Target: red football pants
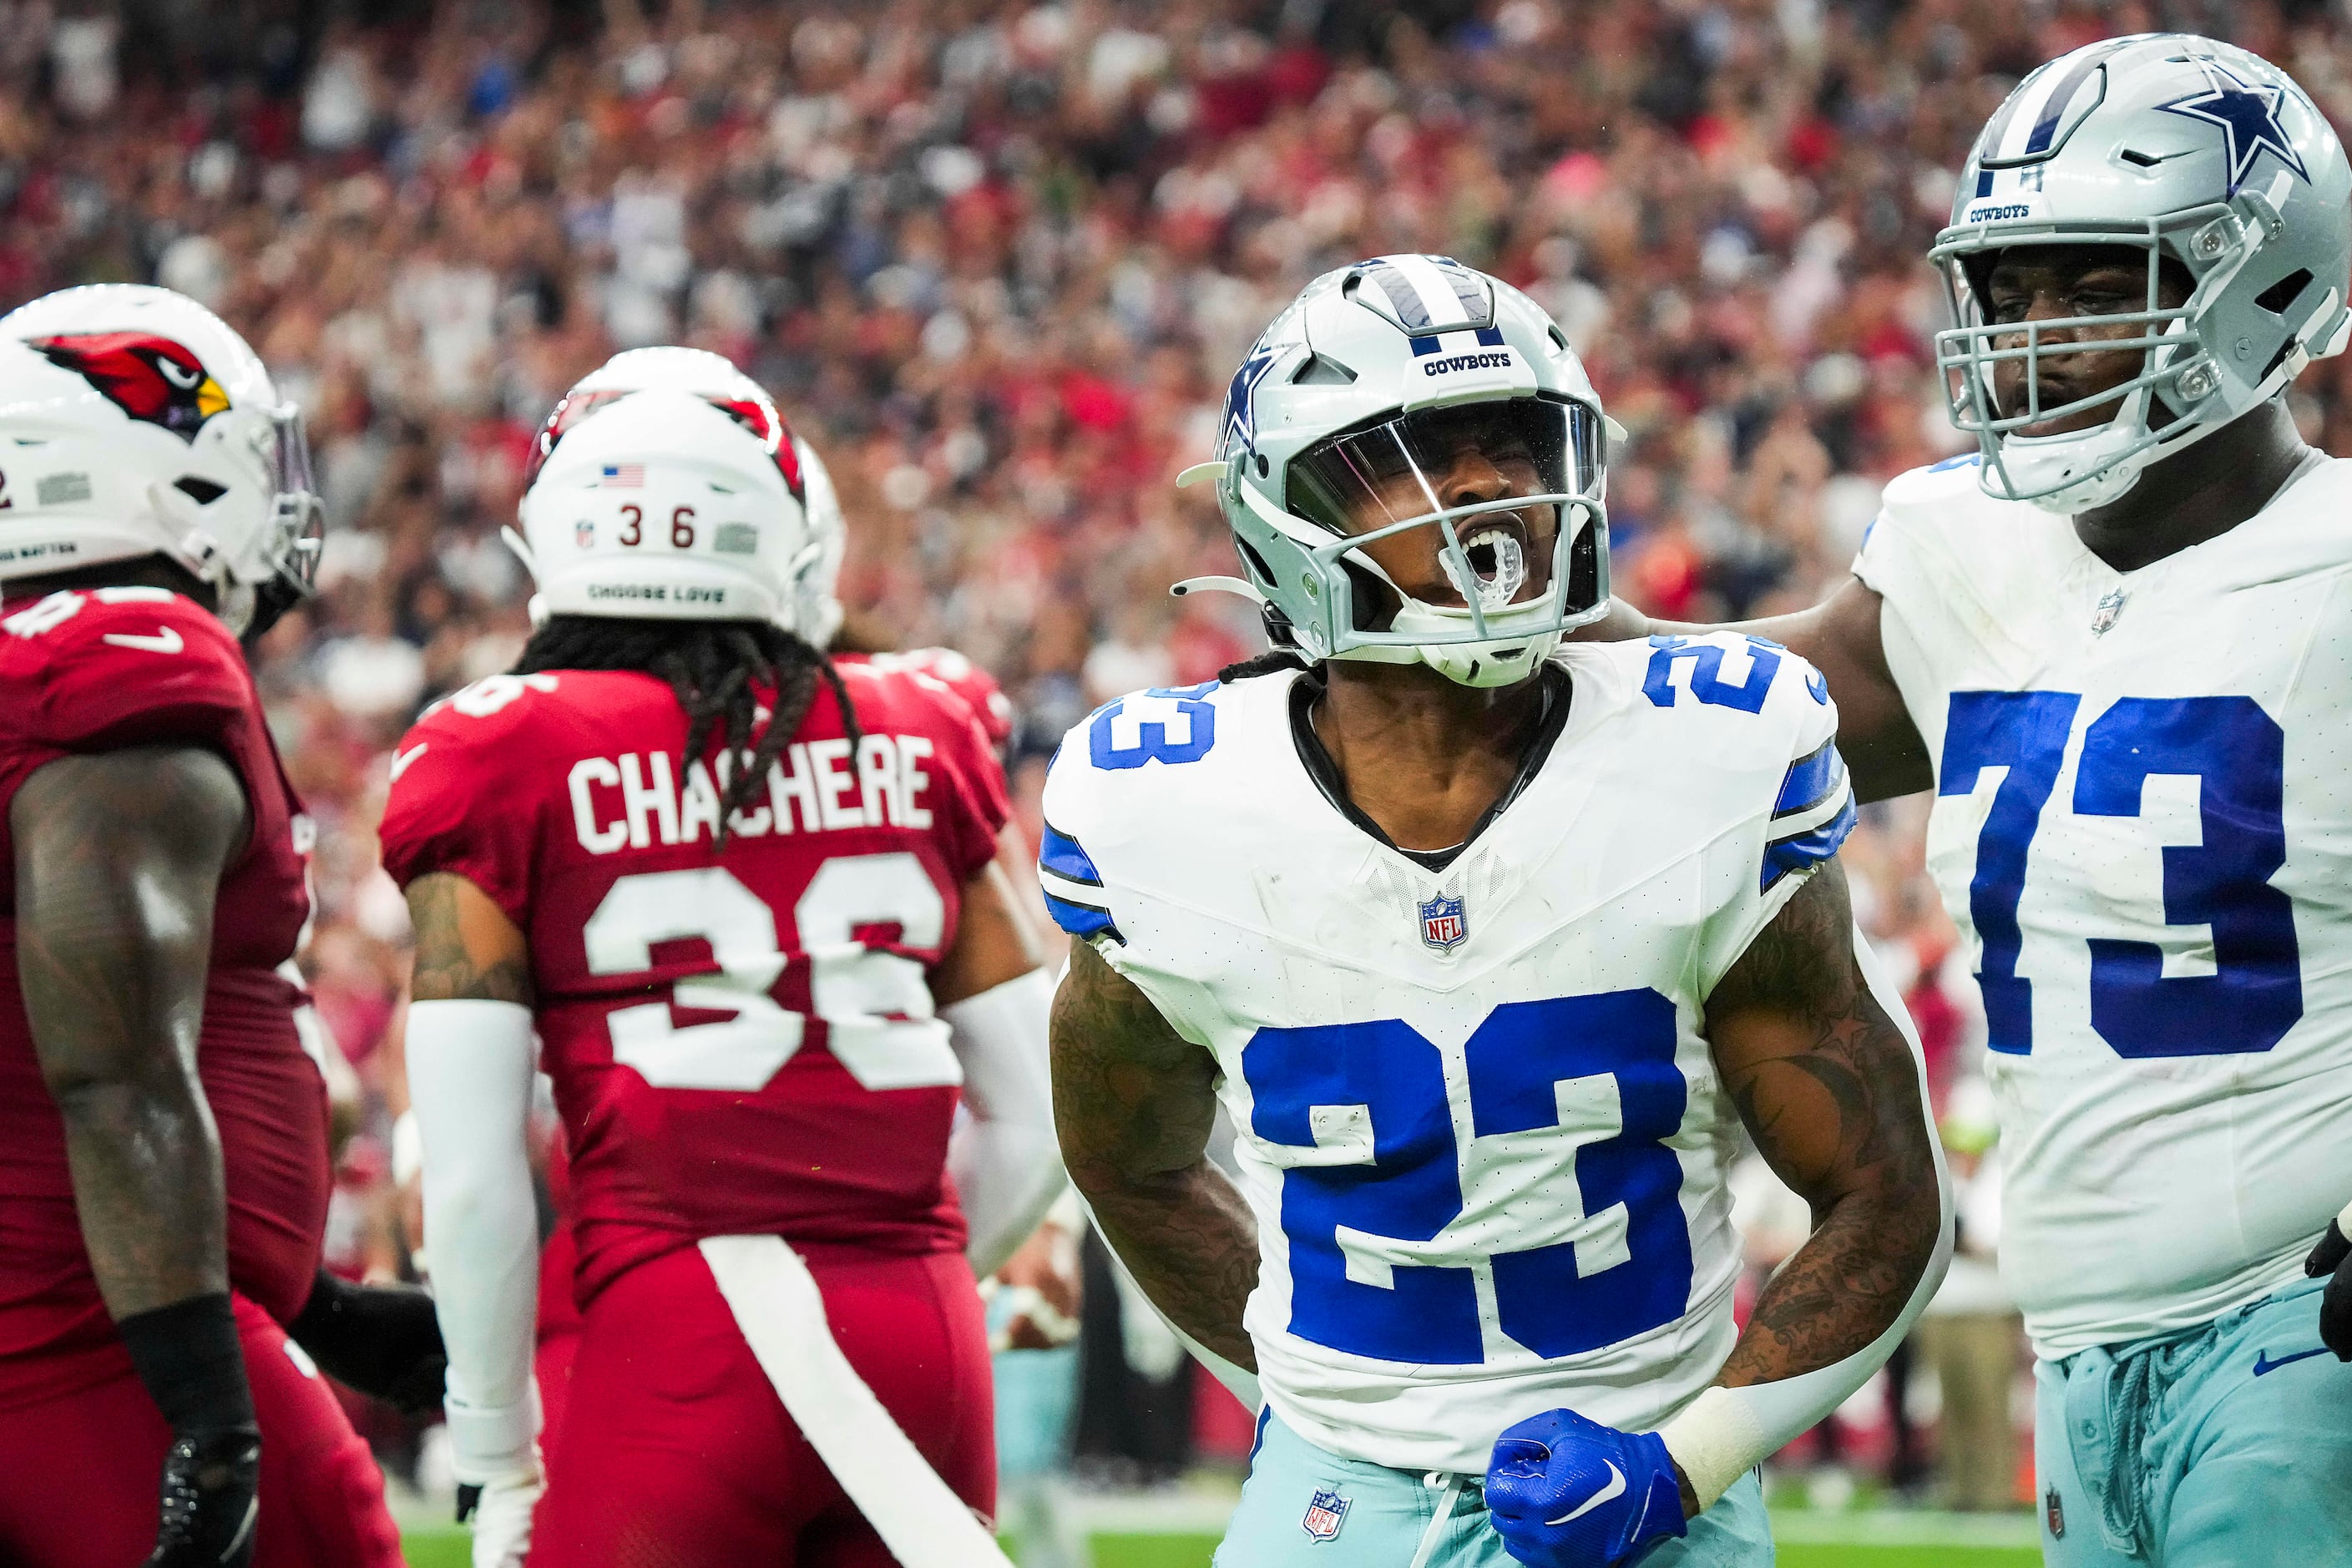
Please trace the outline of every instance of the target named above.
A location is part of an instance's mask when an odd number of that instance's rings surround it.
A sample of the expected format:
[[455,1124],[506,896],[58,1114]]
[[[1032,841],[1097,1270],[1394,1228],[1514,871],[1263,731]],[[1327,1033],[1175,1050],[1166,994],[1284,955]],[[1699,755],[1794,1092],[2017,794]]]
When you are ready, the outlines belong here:
[[[784,1411],[697,1249],[687,1247],[627,1270],[589,1305],[530,1561],[531,1568],[893,1568],[896,1563]],[[990,1373],[982,1313],[969,1267],[958,1253],[918,1258],[810,1258],[832,1331],[849,1362],[950,1489],[985,1515],[994,1510],[995,1463]]]
[[[48,1402],[0,1410],[0,1568],[136,1568],[154,1548],[161,1468],[170,1441],[167,1424],[128,1367],[118,1377]],[[254,1568],[401,1568],[398,1533],[386,1510],[378,1468],[327,1384],[260,1308],[238,1295],[233,1300],[263,1444]]]

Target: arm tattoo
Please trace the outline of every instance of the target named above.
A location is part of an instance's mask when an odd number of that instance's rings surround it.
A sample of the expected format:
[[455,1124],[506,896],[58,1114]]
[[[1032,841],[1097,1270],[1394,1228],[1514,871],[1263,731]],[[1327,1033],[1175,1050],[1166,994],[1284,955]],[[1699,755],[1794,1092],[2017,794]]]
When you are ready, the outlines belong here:
[[461,876],[438,871],[417,878],[406,891],[416,945],[411,994],[415,1000],[473,999],[504,1001],[530,1006],[535,999],[527,952],[520,935],[486,896]]
[[1146,997],[1084,942],[1073,941],[1071,967],[1055,997],[1052,1022],[1052,1070],[1056,1128],[1069,1174],[1088,1199],[1104,1234],[1150,1300],[1199,1342],[1242,1366],[1255,1369],[1255,1350],[1242,1324],[1244,1307],[1256,1282],[1258,1256],[1254,1218],[1234,1184],[1204,1156],[1214,1111],[1215,1061],[1206,1051],[1176,1035]]
[[228,1289],[222,1151],[195,1065],[209,974],[217,882],[249,832],[247,802],[236,773],[209,750],[136,748],[53,761],[32,774],[10,805],[16,905],[16,965],[37,1061],[63,1122],[69,1178],[91,1269],[111,1316],[119,1319]]
[[1927,1268],[1938,1237],[1942,1213],[1933,1146],[1909,1044],[1865,984],[1852,951],[1852,920],[1843,870],[1834,860],[1814,874],[1717,985],[1706,1004],[1708,1032],[1727,1090],[1768,1163],[1812,1206],[1815,1231],[1768,1285],[1718,1380],[1728,1386],[1779,1380],[1834,1363],[1866,1347],[1897,1318]]

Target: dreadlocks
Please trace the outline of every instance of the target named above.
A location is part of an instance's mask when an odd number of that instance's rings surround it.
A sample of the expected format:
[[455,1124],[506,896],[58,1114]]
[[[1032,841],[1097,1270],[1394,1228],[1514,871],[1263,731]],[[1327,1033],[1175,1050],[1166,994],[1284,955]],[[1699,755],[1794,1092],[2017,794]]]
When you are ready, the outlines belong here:
[[1264,675],[1296,669],[1303,671],[1311,668],[1307,660],[1293,648],[1276,647],[1249,658],[1227,665],[1219,671],[1218,680],[1228,683]]
[[[535,630],[513,669],[517,676],[552,670],[632,670],[667,679],[689,721],[683,763],[701,757],[722,722],[725,756],[749,763],[730,773],[722,769],[724,793],[718,842],[724,844],[727,819],[750,807],[765,786],[768,771],[802,726],[821,678],[833,690],[854,755],[861,736],[854,709],[841,678],[831,659],[793,634],[768,623],[742,621],[673,621],[556,615]],[[775,691],[771,718],[753,743],[759,698],[753,683],[764,681]]]

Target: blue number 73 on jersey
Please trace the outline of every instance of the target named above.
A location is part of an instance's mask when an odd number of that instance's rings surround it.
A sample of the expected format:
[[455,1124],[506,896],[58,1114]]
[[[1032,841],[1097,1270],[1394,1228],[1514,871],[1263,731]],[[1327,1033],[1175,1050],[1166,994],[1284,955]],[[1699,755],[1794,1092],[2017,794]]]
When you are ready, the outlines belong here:
[[[2250,696],[2116,700],[2083,733],[2071,805],[2077,816],[2138,817],[2145,780],[2158,774],[2192,775],[2200,781],[2201,843],[2161,847],[2163,905],[2168,924],[2210,926],[2215,973],[2164,976],[2162,951],[2152,942],[2090,936],[2092,1026],[2119,1056],[2130,1058],[2268,1051],[2303,1015],[2298,946],[2291,898],[2268,882],[2284,863],[2284,731]],[[2004,769],[1979,836],[1969,904],[1981,946],[1980,973],[1990,1049],[2021,1055],[2032,1049],[2032,981],[2019,971],[2023,944],[2019,917],[2032,840],[2042,829],[2082,700],[2074,692],[1979,690],[1951,695],[1937,785],[1939,796],[1973,794],[1987,769]]]
[[[1244,1048],[1242,1068],[1254,1100],[1250,1126],[1285,1164],[1280,1219],[1289,1255],[1293,1334],[1331,1349],[1381,1360],[1437,1364],[1479,1363],[1486,1359],[1473,1262],[1489,1265],[1502,1333],[1547,1359],[1589,1352],[1666,1324],[1685,1312],[1693,1278],[1693,1252],[1680,1202],[1681,1162],[1664,1142],[1681,1125],[1688,1092],[1674,1059],[1677,1035],[1674,1004],[1652,989],[1504,1005],[1486,1016],[1465,1046],[1472,1139],[1460,1148],[1439,1047],[1400,1020],[1260,1030]],[[1567,1153],[1574,1180],[1560,1180],[1556,1161]]]

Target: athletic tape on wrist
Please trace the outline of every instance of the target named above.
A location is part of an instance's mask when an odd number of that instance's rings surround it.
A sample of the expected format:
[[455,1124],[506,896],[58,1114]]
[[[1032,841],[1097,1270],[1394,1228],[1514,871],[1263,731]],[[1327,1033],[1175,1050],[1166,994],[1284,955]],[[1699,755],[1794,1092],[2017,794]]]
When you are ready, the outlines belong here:
[[1689,1482],[1702,1510],[1712,1505],[1739,1478],[1774,1450],[1754,1415],[1732,1389],[1711,1386],[1658,1432],[1668,1452]]

